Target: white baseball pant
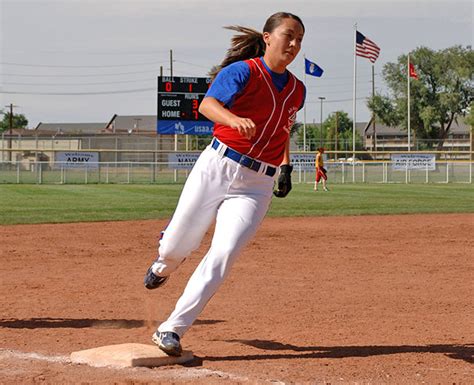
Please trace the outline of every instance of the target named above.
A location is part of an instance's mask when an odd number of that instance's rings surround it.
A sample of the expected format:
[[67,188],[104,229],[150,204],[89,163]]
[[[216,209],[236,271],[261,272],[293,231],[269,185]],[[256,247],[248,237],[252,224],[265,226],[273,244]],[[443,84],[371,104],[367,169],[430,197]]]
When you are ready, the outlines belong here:
[[181,336],[189,329],[228,274],[239,253],[255,234],[268,209],[271,200],[275,176],[271,177],[263,174],[265,162],[258,173],[222,155],[226,146],[221,144],[216,151],[209,146],[204,150],[187,179],[174,214],[160,241],[158,258],[152,268],[154,273],[161,276],[168,276],[181,264],[190,253],[199,247],[203,237],[215,218],[215,230],[210,248],[192,275],[174,310],[166,321],[159,326],[158,332],[172,331]]

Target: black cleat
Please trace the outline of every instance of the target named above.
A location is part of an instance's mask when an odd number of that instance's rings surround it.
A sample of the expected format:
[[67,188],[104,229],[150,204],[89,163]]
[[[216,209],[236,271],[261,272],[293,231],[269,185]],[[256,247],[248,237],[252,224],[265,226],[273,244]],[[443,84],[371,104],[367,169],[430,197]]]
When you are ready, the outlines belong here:
[[154,274],[151,267],[150,266],[147,271],[144,278],[144,284],[147,289],[155,289],[161,286],[167,281],[168,277],[160,277]]
[[152,340],[162,351],[171,356],[181,356],[182,348],[180,342],[180,337],[176,333],[172,332],[160,332],[156,331],[152,336]]

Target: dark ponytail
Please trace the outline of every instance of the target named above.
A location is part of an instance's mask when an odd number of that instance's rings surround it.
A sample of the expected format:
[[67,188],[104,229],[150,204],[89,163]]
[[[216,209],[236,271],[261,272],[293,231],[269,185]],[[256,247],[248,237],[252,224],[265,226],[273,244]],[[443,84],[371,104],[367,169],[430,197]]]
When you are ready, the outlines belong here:
[[[251,28],[239,26],[228,26],[224,28],[238,32],[239,34],[232,37],[231,42],[231,46],[228,50],[224,59],[221,64],[212,68],[209,73],[209,75],[213,80],[221,69],[235,62],[262,56],[265,54],[266,45],[263,39],[263,34]],[[287,12],[279,12],[270,16],[264,25],[263,32],[271,32],[280,25],[283,19],[290,18],[299,22],[303,28],[303,32],[305,28],[302,20],[296,15]]]
[[221,69],[235,62],[252,58],[263,56],[265,52],[265,44],[262,33],[250,28],[239,26],[227,26],[223,28],[235,31],[241,33],[233,36],[231,40],[231,47],[228,49],[225,57],[221,64],[212,68],[209,74],[213,80]]

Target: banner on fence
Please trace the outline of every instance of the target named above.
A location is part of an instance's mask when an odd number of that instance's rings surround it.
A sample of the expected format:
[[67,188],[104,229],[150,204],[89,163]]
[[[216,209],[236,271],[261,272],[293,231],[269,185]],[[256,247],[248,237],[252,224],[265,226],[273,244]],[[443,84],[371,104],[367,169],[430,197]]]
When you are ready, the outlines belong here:
[[[315,169],[315,161],[316,155],[314,154],[290,154],[290,161],[293,166],[294,166],[294,170],[310,171],[314,171]],[[323,153],[323,159],[325,163],[327,160],[327,155]],[[326,169],[328,166],[326,163],[325,165]]]
[[200,154],[200,152],[192,153],[187,152],[183,153],[168,153],[168,162],[169,168],[174,169],[192,169]]
[[[174,169],[192,169],[193,166],[200,154],[201,153],[188,153],[190,152],[181,153],[169,153],[168,158],[169,168]],[[314,171],[315,167],[315,155],[311,154],[290,154],[290,163],[294,166],[294,170],[310,171]]]
[[436,170],[436,159],[434,154],[391,154],[392,168],[394,170],[404,170],[408,169],[412,170],[416,169],[429,170]]
[[82,168],[97,169],[99,160],[99,152],[68,151],[64,152],[58,151],[55,155],[56,168]]

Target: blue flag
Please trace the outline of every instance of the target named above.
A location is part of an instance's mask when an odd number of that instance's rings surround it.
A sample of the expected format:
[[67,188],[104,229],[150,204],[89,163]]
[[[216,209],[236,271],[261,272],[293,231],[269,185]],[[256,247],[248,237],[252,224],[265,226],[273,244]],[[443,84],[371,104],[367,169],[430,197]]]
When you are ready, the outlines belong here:
[[315,63],[305,58],[305,73],[313,76],[320,77],[323,73],[324,72],[322,68],[320,67]]

